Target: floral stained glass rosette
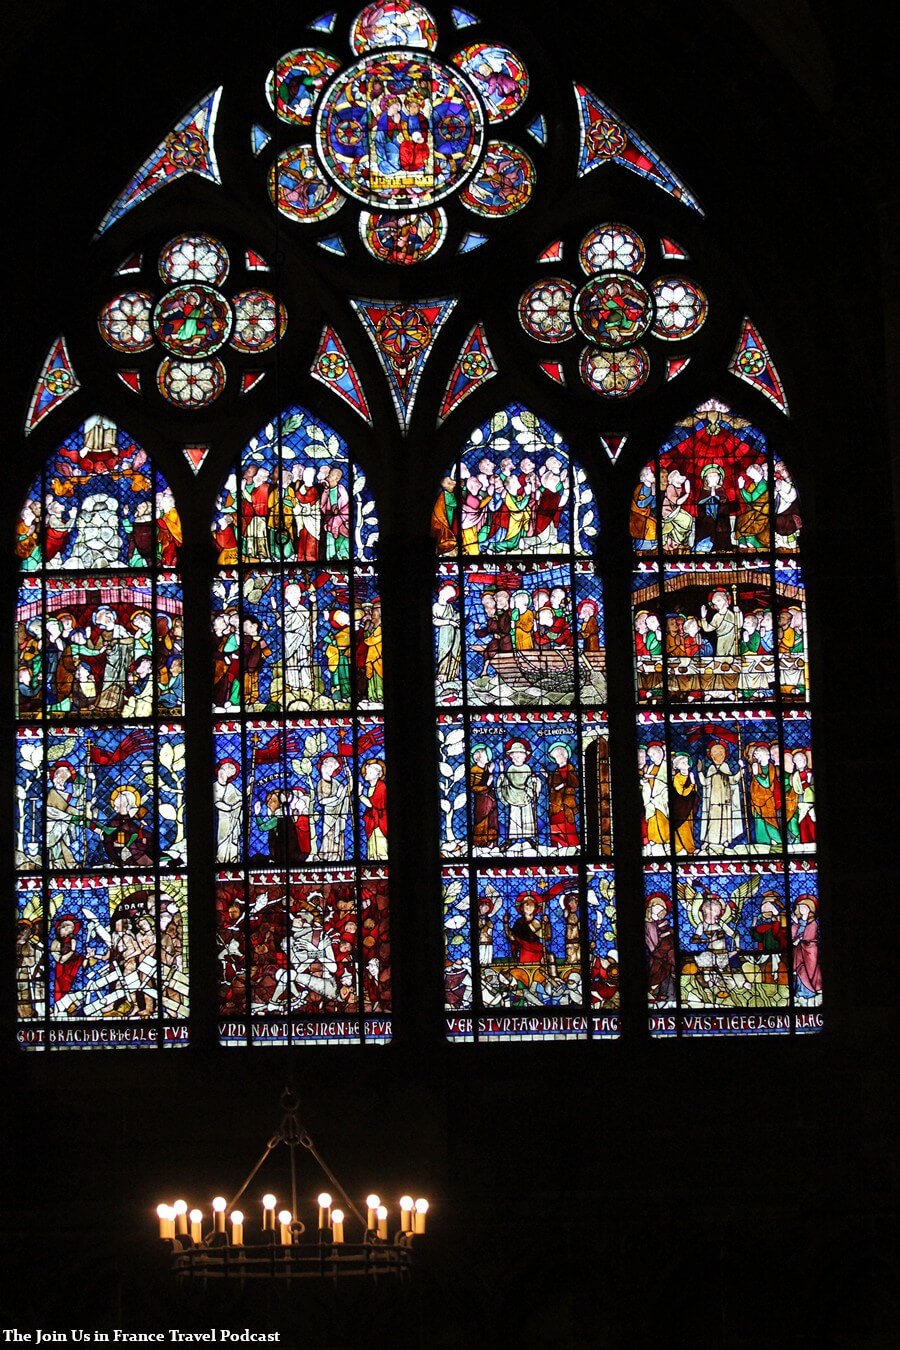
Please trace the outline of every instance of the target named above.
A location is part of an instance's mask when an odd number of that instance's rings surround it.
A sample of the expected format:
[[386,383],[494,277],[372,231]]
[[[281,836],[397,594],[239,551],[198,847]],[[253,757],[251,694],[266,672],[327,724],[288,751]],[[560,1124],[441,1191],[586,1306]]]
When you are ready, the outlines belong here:
[[[585,341],[578,358],[580,380],[593,392],[609,398],[626,398],[642,387],[650,376],[651,362],[646,340],[652,337],[671,344],[694,336],[704,324],[708,308],[705,293],[695,282],[683,276],[668,274],[645,284],[637,275],[645,268],[647,253],[644,241],[632,228],[616,222],[592,228],[580,243],[579,262],[588,279],[578,286],[566,277],[543,278],[526,288],[518,303],[519,323],[528,336],[544,344],[561,344],[580,334]],[[687,358],[667,364],[667,372],[685,367]]]
[[530,157],[512,142],[486,139],[488,125],[508,121],[525,104],[530,87],[524,61],[505,46],[481,43],[470,45],[443,62],[434,55],[438,40],[437,24],[421,5],[389,0],[363,9],[351,27],[351,45],[357,59],[345,67],[323,49],[300,49],[283,55],[269,74],[266,89],[269,102],[283,122],[311,129],[311,139],[286,148],[269,167],[269,193],[281,213],[293,221],[313,225],[334,216],[348,201],[360,206],[359,231],[365,247],[377,260],[405,265],[422,261],[436,253],[446,235],[446,219],[437,204],[457,194],[464,207],[485,218],[505,217],[521,210],[532,197],[536,170]]
[[[227,370],[221,354],[226,345],[243,356],[262,354],[272,349],[286,329],[286,311],[271,292],[258,286],[237,291],[230,299],[220,288],[231,270],[227,249],[209,234],[182,234],[167,242],[158,259],[158,274],[168,288],[158,299],[145,289],[118,292],[101,309],[97,322],[102,339],[119,355],[138,356],[159,346],[165,353],[156,371],[156,389],[172,407],[193,412],[210,406],[226,388]],[[140,388],[140,372],[127,372],[132,387]]]

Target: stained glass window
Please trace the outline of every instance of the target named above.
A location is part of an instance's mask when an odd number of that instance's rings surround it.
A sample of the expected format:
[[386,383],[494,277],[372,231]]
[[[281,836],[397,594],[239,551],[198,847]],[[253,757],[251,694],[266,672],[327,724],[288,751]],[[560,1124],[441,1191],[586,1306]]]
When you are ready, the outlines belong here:
[[[391,1038],[385,706],[375,501],[349,446],[326,422],[299,405],[279,409],[288,380],[347,433],[384,454],[385,517],[396,541],[421,535],[438,463],[461,446],[444,477],[431,520],[437,558],[432,607],[446,1035],[455,1042],[614,1039],[620,1031],[604,598],[597,506],[587,469],[603,474],[611,521],[623,522],[654,406],[683,419],[641,472],[631,501],[631,536],[621,523],[603,539],[628,572],[633,548],[633,643],[643,833],[635,880],[620,866],[619,897],[644,914],[650,1031],[657,1036],[815,1031],[820,1023],[815,815],[801,515],[789,470],[760,428],[720,402],[703,402],[712,366],[766,415],[787,417],[788,397],[760,329],[706,270],[698,247],[703,211],[692,190],[602,93],[566,78],[555,102],[527,30],[507,35],[482,29],[480,15],[453,8],[434,15],[413,0],[298,17],[281,49],[256,60],[240,136],[263,186],[256,224],[233,239],[226,206],[242,190],[232,128],[218,125],[222,85],[194,95],[109,208],[96,231],[124,237],[109,258],[89,322],[92,348],[74,326],[56,337],[40,369],[23,425],[37,446],[99,352],[117,395],[162,425],[171,451],[171,482],[186,471],[214,543],[190,583],[206,638],[210,597],[214,761],[207,820],[214,833],[218,989],[213,990],[222,1045],[382,1044]],[[131,436],[92,417],[58,447],[29,492],[18,522],[16,777],[19,1019],[28,1046],[181,1043],[187,1035],[181,526],[169,487]],[[579,464],[559,431],[523,401],[532,384],[544,414],[583,419]],[[628,678],[628,584],[614,593]],[[582,196],[565,220],[552,215],[567,180]],[[208,220],[175,216],[192,186]],[[139,238],[138,212],[152,196],[155,234]],[[235,435],[230,412],[259,406]],[[413,786],[397,799],[404,817],[415,813]]]
[[810,724],[805,585],[798,552],[803,517],[790,471],[758,428],[720,402],[709,400],[682,422],[640,474],[632,502],[634,650],[638,705],[638,758],[642,798],[648,996],[654,1035],[783,1034],[814,1031],[821,1025],[815,793]]
[[602,586],[593,561],[598,516],[591,487],[558,432],[525,407],[513,403],[473,430],[441,487],[432,518],[438,560],[433,615],[443,870],[447,1035],[454,1041],[612,1038],[618,1031],[618,984],[606,700],[607,690]]
[[212,593],[214,735],[220,1038],[223,1044],[383,1043],[389,1038],[391,997],[388,919],[388,825],[383,726],[383,665],[380,593],[375,569],[378,522],[365,478],[337,433],[302,409],[291,407],[250,441],[219,494],[214,534],[218,565]]
[[17,547],[20,566],[17,612],[16,772],[17,1008],[20,1044],[31,1049],[113,1046],[175,1046],[186,1043],[188,1003],[186,857],[184,794],[182,592],[177,566],[182,529],[169,487],[126,431],[95,415],[63,442],[33,483],[19,517]]

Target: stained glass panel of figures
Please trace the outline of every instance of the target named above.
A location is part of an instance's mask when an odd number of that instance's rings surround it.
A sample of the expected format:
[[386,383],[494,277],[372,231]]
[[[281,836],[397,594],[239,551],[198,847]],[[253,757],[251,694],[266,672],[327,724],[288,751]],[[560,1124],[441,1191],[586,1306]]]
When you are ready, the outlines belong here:
[[677,426],[657,457],[642,469],[632,502],[634,643],[645,866],[645,923],[651,1027],[656,1035],[773,1034],[815,1031],[821,1026],[815,796],[810,722],[805,590],[798,552],[802,521],[796,486],[759,429],[713,400]]
[[219,494],[214,531],[219,566],[213,586],[215,783],[220,1038],[223,1044],[354,1044],[389,1040],[391,996],[387,874],[388,836],[383,742],[381,609],[375,561],[378,530],[372,497],[342,438],[300,408],[291,408],[252,439]]
[[558,432],[521,405],[512,404],[472,431],[453,470],[443,479],[431,522],[438,556],[433,613],[443,868],[447,1035],[453,1041],[583,1039],[618,1035],[618,985],[606,701],[605,637],[602,586],[592,562],[598,515],[591,489]]
[[184,784],[182,592],[177,570],[181,528],[171,491],[144,451],[126,432],[102,417],[91,417],[61,444],[35,480],[19,516],[16,545],[21,571],[17,608],[16,771],[17,1012],[20,1044],[30,1049],[176,1045],[187,1041],[188,989]]

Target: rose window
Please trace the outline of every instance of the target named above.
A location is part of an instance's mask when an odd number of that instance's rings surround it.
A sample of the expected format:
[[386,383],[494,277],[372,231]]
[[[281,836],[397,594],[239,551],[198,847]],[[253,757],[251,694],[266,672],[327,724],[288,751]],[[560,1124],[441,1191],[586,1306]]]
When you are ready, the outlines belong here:
[[536,183],[533,159],[512,141],[490,138],[490,128],[513,117],[525,104],[529,91],[529,75],[521,59],[511,49],[492,43],[474,43],[441,60],[435,54],[439,36],[435,20],[421,5],[405,0],[386,0],[363,9],[352,25],[349,41],[356,60],[345,66],[331,53],[317,47],[295,49],[282,56],[266,78],[266,98],[278,117],[310,138],[283,150],[269,167],[268,190],[280,213],[304,225],[325,221],[350,202],[365,209],[359,215],[359,235],[371,256],[387,263],[409,265],[433,256],[446,236],[446,216],[437,204],[457,194],[464,208],[484,218],[503,218],[519,211],[530,201]]
[[[688,277],[669,274],[645,282],[636,275],[645,269],[647,250],[641,237],[628,226],[611,222],[591,229],[581,242],[578,255],[581,268],[588,278],[580,286],[563,277],[544,278],[528,287],[518,301],[518,317],[525,334],[541,343],[562,344],[580,335],[586,342],[578,356],[578,373],[586,388],[607,398],[624,398],[643,387],[651,373],[651,352],[645,344],[656,339],[673,344],[695,336],[706,320],[708,304],[704,291]],[[666,361],[667,379],[687,364],[687,358]]]
[[[144,289],[118,293],[102,307],[97,323],[103,340],[118,354],[136,356],[161,346],[165,354],[155,372],[155,385],[164,399],[176,408],[196,411],[212,404],[226,386],[226,367],[220,355],[226,346],[243,356],[261,354],[273,349],[286,327],[286,312],[272,293],[256,286],[240,290],[229,297],[219,288],[229,274],[230,260],[223,245],[207,234],[183,234],[171,240],[160,253],[158,271],[169,288],[158,299]],[[131,388],[140,389],[140,371],[121,371],[122,377]]]

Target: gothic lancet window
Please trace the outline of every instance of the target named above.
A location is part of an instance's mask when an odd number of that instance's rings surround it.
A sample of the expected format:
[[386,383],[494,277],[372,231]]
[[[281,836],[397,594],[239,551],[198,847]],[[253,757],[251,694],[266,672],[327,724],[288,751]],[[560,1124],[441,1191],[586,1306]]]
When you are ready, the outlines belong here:
[[645,919],[651,1028],[655,1035],[800,1032],[817,1029],[821,990],[816,852],[816,814],[810,722],[805,590],[799,558],[802,512],[790,471],[757,426],[712,399],[685,418],[640,474],[632,505],[634,637],[645,866]]
[[439,562],[433,608],[440,785],[448,1034],[452,1040],[614,1037],[617,1031],[617,963],[606,703],[607,689],[602,586],[591,560],[598,520],[592,491],[559,433],[523,406],[513,403],[473,430],[442,485],[432,520]]
[[214,534],[219,567],[213,585],[216,852],[221,1036],[223,1043],[351,1043],[387,1040],[391,1005],[387,886],[388,827],[383,739],[383,671],[381,606],[374,566],[378,522],[365,480],[338,434],[300,408],[291,408],[250,441],[218,498]]
[[17,1000],[20,1042],[28,1048],[182,1044],[187,1036],[188,1003],[182,592],[177,568],[182,529],[169,487],[127,431],[96,415],[66,438],[35,479],[19,518],[18,539],[16,798]]

